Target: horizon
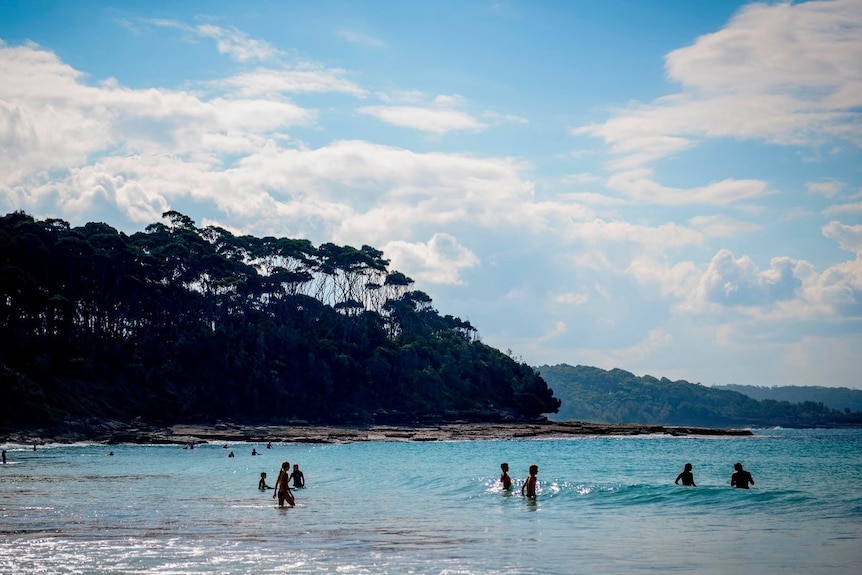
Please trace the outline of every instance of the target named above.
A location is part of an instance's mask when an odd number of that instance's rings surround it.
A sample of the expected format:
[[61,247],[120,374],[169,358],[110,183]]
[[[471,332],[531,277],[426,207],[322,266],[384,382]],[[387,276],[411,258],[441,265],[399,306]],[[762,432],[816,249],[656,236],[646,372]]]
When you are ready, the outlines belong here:
[[862,387],[862,39],[862,0],[752,3],[726,0],[704,3],[615,0],[596,2],[465,1],[421,4],[378,0],[366,2],[124,2],[7,0],[0,7],[0,210],[66,220],[74,227],[98,220],[127,233],[141,231],[170,209],[237,234],[281,236],[381,249],[393,269],[410,276],[441,313],[458,316],[476,326],[483,341],[530,365],[580,364],[708,385]]

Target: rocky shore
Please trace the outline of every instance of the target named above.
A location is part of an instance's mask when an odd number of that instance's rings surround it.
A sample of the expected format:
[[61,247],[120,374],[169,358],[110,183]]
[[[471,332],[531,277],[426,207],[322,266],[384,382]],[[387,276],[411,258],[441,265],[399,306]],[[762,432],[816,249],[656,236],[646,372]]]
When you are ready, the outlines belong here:
[[188,424],[163,427],[115,422],[73,422],[61,429],[1,433],[0,442],[28,444],[65,443],[92,441],[110,444],[130,443],[137,444],[193,444],[235,442],[330,443],[343,443],[377,441],[446,441],[471,440],[546,439],[585,436],[623,436],[646,435],[691,436],[741,436],[752,435],[750,430],[630,424],[605,424],[574,422],[509,422],[503,423],[459,421],[435,424],[344,426],[317,425],[302,423],[287,425],[248,425],[229,423],[220,423],[213,425],[198,425]]

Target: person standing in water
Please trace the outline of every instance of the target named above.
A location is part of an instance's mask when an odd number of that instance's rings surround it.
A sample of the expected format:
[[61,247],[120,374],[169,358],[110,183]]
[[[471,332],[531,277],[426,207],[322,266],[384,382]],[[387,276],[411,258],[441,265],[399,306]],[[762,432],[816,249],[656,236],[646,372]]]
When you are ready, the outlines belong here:
[[293,471],[288,479],[293,481],[293,488],[304,488],[305,486],[304,474],[299,468],[298,464],[293,464]]
[[500,481],[504,490],[509,492],[512,488],[512,482],[511,478],[508,474],[509,467],[508,463],[504,462],[500,464],[501,472],[499,481]]
[[529,468],[529,476],[522,485],[521,490],[521,495],[531,499],[535,499],[537,495],[537,481],[538,465],[532,464]]
[[733,465],[735,471],[732,475],[730,484],[736,488],[749,489],[749,484],[754,485],[754,480],[750,472],[744,470],[741,463],[738,462]]
[[266,483],[266,479],[267,475],[266,472],[261,472],[260,477],[258,488],[259,490],[264,491],[268,489],[273,489],[272,487],[267,485]]
[[681,479],[683,486],[691,486],[696,487],[696,485],[693,476],[692,467],[693,467],[691,463],[686,463],[683,471],[679,473],[675,480],[675,484],[679,484]]
[[290,465],[288,461],[283,462],[276,482],[274,487],[275,491],[273,498],[278,497],[278,503],[279,507],[283,507],[286,500],[290,507],[295,506],[295,500],[289,486],[290,470]]

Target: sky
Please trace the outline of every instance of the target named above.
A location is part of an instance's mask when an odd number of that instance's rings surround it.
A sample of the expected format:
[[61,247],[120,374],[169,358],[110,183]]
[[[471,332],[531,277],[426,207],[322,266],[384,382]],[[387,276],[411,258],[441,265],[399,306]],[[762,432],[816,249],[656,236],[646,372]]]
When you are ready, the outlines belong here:
[[0,212],[24,211],[38,218],[62,218],[74,226],[97,220],[133,234],[175,209],[201,226],[218,225],[237,234],[269,235],[376,248],[432,298],[437,311],[471,321],[483,341],[531,365],[589,365],[705,384],[862,386],[862,0],[748,3],[739,1],[638,0],[244,1],[0,0]]

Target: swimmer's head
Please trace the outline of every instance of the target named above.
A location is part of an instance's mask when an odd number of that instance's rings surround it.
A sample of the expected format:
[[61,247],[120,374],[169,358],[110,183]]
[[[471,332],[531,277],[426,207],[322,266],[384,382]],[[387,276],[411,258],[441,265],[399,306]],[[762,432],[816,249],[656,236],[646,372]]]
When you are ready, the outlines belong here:
[[262,477],[260,478],[266,478],[267,475],[266,472],[261,472],[260,476]]
[[538,465],[532,464],[534,465],[530,465],[529,470],[530,475],[536,475],[538,472]]
[[742,471],[742,464],[739,462],[738,462],[734,464],[734,469],[737,471]]
[[686,471],[691,471],[693,466],[692,465],[691,463],[686,463],[684,467]]
[[506,471],[508,471],[509,467],[508,463],[504,462],[500,464],[501,470]]

